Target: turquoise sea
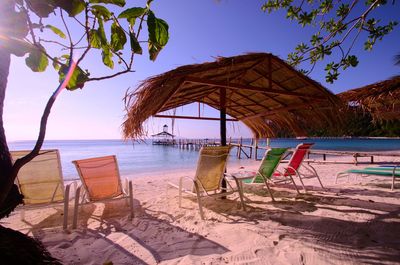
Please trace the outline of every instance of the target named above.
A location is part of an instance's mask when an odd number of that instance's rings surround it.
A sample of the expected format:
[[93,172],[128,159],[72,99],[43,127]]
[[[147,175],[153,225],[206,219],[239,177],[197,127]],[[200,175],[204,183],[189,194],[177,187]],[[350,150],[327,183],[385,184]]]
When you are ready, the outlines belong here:
[[[184,170],[195,168],[198,155],[198,151],[194,150],[180,149],[176,147],[152,145],[150,141],[140,143],[120,140],[49,140],[44,143],[43,149],[59,149],[60,151],[63,173],[65,179],[76,179],[77,175],[76,171],[71,161],[79,159],[114,154],[117,156],[120,170],[122,175],[149,175],[153,172]],[[312,149],[358,151],[388,151],[395,150],[400,151],[400,139],[315,139],[309,138],[304,140],[296,139],[271,139],[271,147],[293,147],[302,142],[311,142],[316,143]],[[30,150],[34,145],[34,141],[16,141],[9,143],[10,150]],[[235,163],[239,164],[246,163],[247,158],[239,161],[234,154],[237,151],[234,149],[230,158],[230,163]],[[250,143],[250,139],[244,139],[243,143]],[[263,150],[259,150],[259,159],[263,154]],[[265,146],[265,141],[260,141],[260,145]]]

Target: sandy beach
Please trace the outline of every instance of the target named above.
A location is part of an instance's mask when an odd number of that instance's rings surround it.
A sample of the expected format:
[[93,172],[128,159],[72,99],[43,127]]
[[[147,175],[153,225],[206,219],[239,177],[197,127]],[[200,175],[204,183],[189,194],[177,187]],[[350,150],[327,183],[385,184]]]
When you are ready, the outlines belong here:
[[[168,181],[177,182],[180,176],[193,175],[194,171],[182,172],[171,172],[133,178],[134,189],[135,217],[132,221],[128,221],[128,208],[124,201],[91,204],[83,207],[80,216],[77,229],[62,231],[62,206],[26,211],[24,220],[20,220],[20,211],[16,211],[8,218],[2,220],[1,224],[30,235],[42,241],[51,254],[65,264],[103,264],[107,262],[114,264],[400,264],[400,183],[394,191],[390,190],[391,179],[386,177],[345,178],[339,179],[339,183],[335,184],[335,173],[351,168],[361,168],[367,165],[331,164],[313,164],[321,177],[328,191],[323,191],[317,184],[316,178],[304,180],[309,192],[298,195],[291,185],[272,185],[277,202],[272,201],[263,185],[244,185],[247,211],[240,210],[238,195],[230,195],[227,200],[204,199],[204,206],[206,221],[202,221],[199,214],[196,198],[187,196],[183,200],[183,208],[178,208],[178,193],[176,189],[166,187]],[[246,162],[245,170],[256,170],[260,161]],[[400,162],[399,158],[379,157],[375,161]],[[228,172],[234,172],[240,169],[238,165],[228,165]]]

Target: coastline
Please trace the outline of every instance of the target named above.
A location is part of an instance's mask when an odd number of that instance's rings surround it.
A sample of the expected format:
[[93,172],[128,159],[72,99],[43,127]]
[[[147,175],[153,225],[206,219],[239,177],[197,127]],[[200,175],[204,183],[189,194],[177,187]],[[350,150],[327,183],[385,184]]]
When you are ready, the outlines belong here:
[[[390,192],[390,179],[378,177],[357,178],[352,176],[348,182],[345,177],[335,184],[334,177],[336,173],[351,168],[361,168],[366,165],[331,164],[327,165],[313,163],[328,191],[322,191],[315,179],[305,180],[309,192],[298,195],[290,185],[273,185],[273,189],[277,202],[273,203],[262,185],[245,185],[245,194],[248,211],[244,211],[238,208],[239,202],[236,195],[229,196],[227,200],[204,199],[204,206],[206,221],[201,221],[195,197],[183,197],[183,208],[178,207],[178,194],[176,189],[166,187],[168,181],[177,183],[180,176],[193,174],[195,169],[181,171],[165,172],[132,178],[134,186],[134,205],[135,217],[132,222],[128,220],[128,210],[124,201],[91,204],[83,207],[80,215],[78,229],[63,232],[60,225],[62,217],[60,208],[51,207],[43,209],[26,211],[25,221],[20,221],[20,211],[16,211],[9,217],[2,220],[2,225],[13,228],[30,235],[42,241],[48,250],[65,264],[102,264],[110,261],[115,264],[261,264],[266,261],[276,264],[343,264],[366,263],[395,264],[400,262],[398,254],[400,242],[399,220],[396,214],[400,209],[400,183],[397,181],[397,189]],[[244,170],[256,170],[260,162],[252,160],[248,165],[244,166]],[[392,161],[400,164],[400,158],[381,157],[376,161]],[[228,173],[237,170],[239,166],[234,164],[228,165]]]

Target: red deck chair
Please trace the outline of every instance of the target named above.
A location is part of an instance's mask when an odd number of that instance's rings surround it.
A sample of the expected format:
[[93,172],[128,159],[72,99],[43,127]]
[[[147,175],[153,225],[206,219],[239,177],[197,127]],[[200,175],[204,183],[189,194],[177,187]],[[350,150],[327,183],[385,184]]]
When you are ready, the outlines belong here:
[[[297,176],[299,179],[305,192],[307,191],[303,182],[303,178],[309,178],[316,177],[318,180],[322,189],[325,190],[325,189],[316,171],[312,166],[307,163],[303,163],[303,162],[311,147],[315,143],[300,143],[296,148],[287,166],[283,168],[283,172],[276,170],[272,177],[282,177],[285,179],[273,182],[279,182],[286,181],[290,180],[294,185],[298,193],[300,193],[294,181],[293,176]],[[306,175],[299,172],[300,167],[302,167],[312,175]]]

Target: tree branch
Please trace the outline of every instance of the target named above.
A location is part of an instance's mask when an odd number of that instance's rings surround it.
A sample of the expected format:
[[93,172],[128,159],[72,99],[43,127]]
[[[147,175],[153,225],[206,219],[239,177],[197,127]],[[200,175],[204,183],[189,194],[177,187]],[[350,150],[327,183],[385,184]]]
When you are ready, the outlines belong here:
[[76,64],[72,58],[72,54],[71,52],[69,63],[69,69],[68,73],[62,83],[58,87],[49,99],[47,103],[41,118],[39,134],[34,147],[30,153],[23,157],[16,160],[13,166],[13,172],[18,172],[21,167],[30,161],[39,154],[39,152],[43,144],[46,132],[46,127],[48,118],[50,114],[51,109],[61,90],[65,88],[68,83],[71,76],[75,68]]
[[87,81],[87,82],[92,81],[97,81],[113,78],[120,75],[132,72],[136,72],[135,71],[128,69],[125,70],[120,72],[117,72],[117,73],[107,76],[100,77],[94,78],[89,78]]

